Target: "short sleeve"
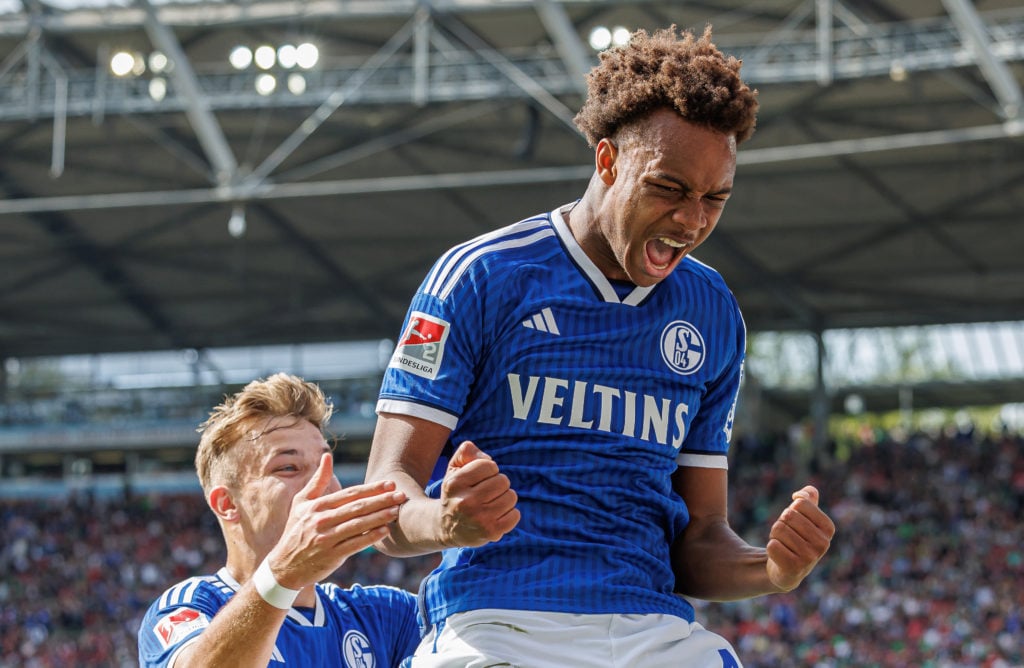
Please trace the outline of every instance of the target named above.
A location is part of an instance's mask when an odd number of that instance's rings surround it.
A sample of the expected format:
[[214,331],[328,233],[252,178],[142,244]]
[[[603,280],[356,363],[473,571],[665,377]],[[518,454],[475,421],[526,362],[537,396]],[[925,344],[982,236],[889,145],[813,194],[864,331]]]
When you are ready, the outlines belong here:
[[213,595],[202,581],[192,580],[182,583],[168,590],[151,605],[143,619],[138,632],[139,660],[141,668],[165,668],[183,647],[198,637],[209,625],[213,617],[223,605],[223,600]]

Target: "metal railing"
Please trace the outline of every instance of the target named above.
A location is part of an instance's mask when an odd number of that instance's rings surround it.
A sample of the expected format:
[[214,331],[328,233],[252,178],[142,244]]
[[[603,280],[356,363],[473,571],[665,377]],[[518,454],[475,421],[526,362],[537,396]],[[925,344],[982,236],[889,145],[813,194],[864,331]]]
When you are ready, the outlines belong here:
[[[12,61],[0,66],[0,120],[38,119],[61,113],[72,116],[168,113],[184,111],[188,103],[168,78],[165,96],[158,101],[149,94],[150,76],[115,78],[104,69],[60,69],[52,57],[42,59],[46,66],[32,70]],[[975,64],[975,53],[963,45],[953,21],[946,17],[922,21],[834,29],[830,64],[833,80],[889,76],[896,66],[906,73],[963,67]],[[346,97],[346,105],[411,104],[423,102],[415,91],[427,90],[427,101],[440,102],[529,97],[528,93],[509,79],[487,56],[468,49],[433,53],[424,69],[413,53],[398,53]],[[293,95],[282,83],[271,95],[259,95],[254,86],[256,71],[231,71],[226,64],[192,63],[202,93],[212,110],[239,110],[273,107],[312,107],[323,103],[361,71],[363,58],[322,61],[313,71],[291,72],[278,69],[277,74],[299,73],[305,78],[305,90]],[[744,77],[752,84],[811,82],[818,80],[822,55],[813,30],[794,30],[764,38],[730,42],[727,35],[719,40],[720,47],[744,61]],[[500,56],[553,95],[576,94],[579,89],[553,47],[548,51],[533,47],[504,50]],[[1024,7],[1015,10],[984,15],[993,55],[1006,62],[1024,60]],[[421,76],[426,78],[426,87],[414,85]],[[43,48],[37,41],[25,49]]]

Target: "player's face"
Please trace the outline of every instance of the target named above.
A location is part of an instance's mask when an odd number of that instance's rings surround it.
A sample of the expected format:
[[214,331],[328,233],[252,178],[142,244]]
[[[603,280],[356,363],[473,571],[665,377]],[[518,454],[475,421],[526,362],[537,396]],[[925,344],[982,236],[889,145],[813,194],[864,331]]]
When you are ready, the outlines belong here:
[[[689,123],[670,110],[658,110],[642,122],[636,133],[624,136],[620,147],[612,143],[598,147],[598,166],[602,179],[608,187],[598,215],[599,233],[591,238],[592,248],[583,247],[608,278],[626,280],[643,287],[656,284],[668,276],[683,258],[703,242],[715,228],[732,189],[736,160],[735,137]],[[607,151],[608,169],[602,172],[602,150]]]
[[[330,449],[320,431],[308,421],[291,418],[275,418],[269,422],[262,436],[248,445],[249,451],[236,501],[243,522],[247,524],[250,540],[257,544],[252,546],[260,553],[266,553],[276,544],[283,532],[294,497],[303,489],[318,467],[323,453]],[[335,477],[324,493],[329,493],[342,488]]]

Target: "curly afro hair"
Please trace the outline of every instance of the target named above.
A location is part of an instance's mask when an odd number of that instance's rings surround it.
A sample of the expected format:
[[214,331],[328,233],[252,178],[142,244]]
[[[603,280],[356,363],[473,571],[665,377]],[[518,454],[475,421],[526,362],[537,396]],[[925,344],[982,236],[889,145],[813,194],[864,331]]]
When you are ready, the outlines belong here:
[[659,108],[672,108],[684,119],[726,134],[734,134],[738,144],[753,135],[758,106],[757,91],[749,88],[739,77],[741,62],[734,57],[722,54],[711,40],[711,27],[707,26],[699,39],[687,30],[677,37],[677,26],[649,33],[641,29],[636,31],[627,45],[601,52],[599,64],[587,75],[588,93],[585,103],[575,118],[575,123],[593,148],[602,138],[613,138],[621,127]]

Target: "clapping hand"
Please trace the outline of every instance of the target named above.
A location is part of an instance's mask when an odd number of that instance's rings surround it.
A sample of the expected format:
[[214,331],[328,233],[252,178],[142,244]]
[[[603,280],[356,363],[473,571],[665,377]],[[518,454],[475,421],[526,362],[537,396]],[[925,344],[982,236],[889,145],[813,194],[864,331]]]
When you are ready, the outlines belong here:
[[267,558],[277,581],[284,587],[297,590],[322,580],[339,568],[346,559],[385,537],[389,532],[389,524],[397,518],[400,505],[407,499],[404,493],[395,491],[395,484],[388,480],[342,488],[334,476],[332,455],[325,453],[312,477],[294,497],[286,526],[280,539]]

